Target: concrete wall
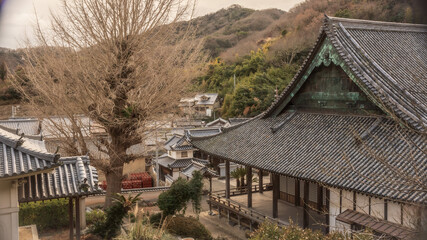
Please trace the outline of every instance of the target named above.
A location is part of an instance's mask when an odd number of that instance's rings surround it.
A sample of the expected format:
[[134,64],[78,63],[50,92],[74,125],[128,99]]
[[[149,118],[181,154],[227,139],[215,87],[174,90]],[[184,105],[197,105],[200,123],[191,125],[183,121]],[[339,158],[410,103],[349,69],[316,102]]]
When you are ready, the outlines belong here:
[[0,239],[11,240],[17,240],[19,237],[18,233],[19,221],[18,211],[19,211],[17,187],[17,181],[0,181]]

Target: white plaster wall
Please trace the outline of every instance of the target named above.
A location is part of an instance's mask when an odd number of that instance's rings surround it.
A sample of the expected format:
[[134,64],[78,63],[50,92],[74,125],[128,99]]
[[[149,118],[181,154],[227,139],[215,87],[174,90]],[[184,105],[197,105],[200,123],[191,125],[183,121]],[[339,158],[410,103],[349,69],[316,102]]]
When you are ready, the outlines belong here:
[[287,190],[289,194],[294,195],[295,195],[295,179],[293,178],[288,178],[287,181],[288,179],[287,184]]
[[280,190],[281,192],[285,192],[286,194],[287,190],[287,177],[280,175]]
[[416,226],[416,220],[418,217],[418,215],[419,211],[417,207],[412,205],[404,204],[403,207],[403,225],[411,228],[415,228]]
[[393,222],[399,224],[401,224],[401,206],[399,203],[388,201],[387,204],[388,221]]
[[378,218],[383,219],[384,219],[384,201],[383,199],[375,198],[371,198],[371,215]]
[[362,213],[370,215],[369,214],[369,197],[365,195],[360,194],[356,194],[356,209],[357,211]]
[[342,212],[343,212],[347,209],[353,210],[353,192],[344,190],[342,190]]
[[172,177],[175,181],[176,180],[179,178],[179,171],[180,173],[179,169],[174,168],[172,173]]
[[19,237],[18,233],[19,221],[18,215],[19,207],[18,203],[17,182],[15,181],[0,181],[0,239],[17,240]]
[[336,218],[340,213],[340,199],[339,190],[334,188],[331,188],[330,191],[329,213],[329,217],[330,229],[332,230],[336,230],[337,227],[336,222]]
[[[224,177],[226,176],[225,169],[225,162],[224,164],[220,164],[219,166],[220,172],[220,177]],[[234,171],[238,166],[239,165],[230,163],[230,172]]]
[[309,185],[309,200],[313,202],[317,202],[317,184],[313,183],[310,182]]

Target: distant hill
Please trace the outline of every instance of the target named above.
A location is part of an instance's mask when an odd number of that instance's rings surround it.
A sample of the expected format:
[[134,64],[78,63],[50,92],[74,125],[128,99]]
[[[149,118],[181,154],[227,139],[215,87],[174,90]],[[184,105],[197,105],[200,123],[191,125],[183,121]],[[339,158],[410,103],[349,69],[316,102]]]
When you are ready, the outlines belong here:
[[215,57],[217,56],[226,50],[240,45],[240,43],[246,39],[250,39],[256,42],[257,41],[269,36],[268,29],[279,19],[286,13],[283,11],[277,9],[255,10],[242,7],[238,5],[233,5],[225,9],[222,9],[216,12],[197,18],[193,20],[194,24],[198,27],[196,36],[206,38],[205,47]]
[[[423,0],[307,0],[292,8],[286,13],[282,13],[278,19],[274,19],[263,29],[252,32],[232,46],[226,46],[216,53],[221,57],[212,61],[206,69],[206,73],[193,81],[195,91],[208,92],[217,92],[222,100],[222,107],[219,114],[224,118],[241,116],[248,117],[254,116],[265,110],[273,101],[276,92],[281,92],[290,81],[312,47],[318,35],[325,14],[336,17],[362,19],[394,22],[427,23],[426,5],[427,1]],[[252,14],[238,20],[234,26],[239,26],[238,22],[242,22],[256,15],[254,11]],[[223,11],[238,11],[241,9],[226,9]],[[265,17],[265,12],[257,10],[257,12]]]

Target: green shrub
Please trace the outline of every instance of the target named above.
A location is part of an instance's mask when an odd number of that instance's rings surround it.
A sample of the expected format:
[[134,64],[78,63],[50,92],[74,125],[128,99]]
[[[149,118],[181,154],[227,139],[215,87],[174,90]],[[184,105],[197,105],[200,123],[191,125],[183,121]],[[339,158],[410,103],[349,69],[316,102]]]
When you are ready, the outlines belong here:
[[49,229],[56,229],[69,226],[68,199],[57,199],[55,200],[48,201],[42,202],[36,202],[24,203],[20,204],[19,208],[19,222],[20,226],[35,224],[37,225],[38,230],[42,232]]
[[135,223],[132,224],[128,231],[122,233],[117,239],[120,240],[151,240],[155,239],[162,240],[169,240],[176,239],[176,238],[166,232],[165,229],[161,228],[157,228],[150,224],[148,222],[147,216],[143,216],[141,219],[141,217],[137,219]]
[[158,206],[165,216],[172,215],[179,212],[185,213],[186,208],[188,202],[192,201],[193,210],[197,213],[199,213],[201,208],[201,198],[203,186],[203,177],[197,170],[193,174],[193,178],[189,181],[182,178],[178,178],[171,186],[169,190],[160,194],[158,200]]
[[200,240],[209,240],[213,239],[210,232],[194,217],[184,217],[186,216],[181,216],[167,217],[165,225],[167,230],[172,234],[177,235],[183,237],[191,237]]
[[100,237],[104,239],[111,239],[119,234],[121,226],[123,223],[123,219],[127,214],[131,208],[139,199],[140,193],[134,197],[130,196],[127,198],[120,194],[116,194],[114,197],[114,203],[111,207],[106,210],[106,216],[104,220],[95,222],[89,228],[89,232]]
[[94,209],[93,211],[89,212],[86,213],[86,221],[87,225],[91,225],[95,223],[96,222],[101,222],[106,220],[106,214],[103,210],[99,209]]
[[262,224],[258,229],[251,234],[250,239],[253,240],[262,240],[266,239],[279,240],[297,240],[301,239],[320,240],[345,240],[349,239],[362,240],[373,240],[374,236],[371,231],[366,230],[363,232],[353,233],[350,237],[350,235],[335,231],[330,233],[326,235],[319,231],[314,231],[310,229],[304,229],[295,224],[291,220],[290,225],[282,228],[273,223],[267,221]]
[[156,227],[159,227],[163,222],[164,218],[162,213],[160,212],[158,213],[157,213],[150,215],[149,219],[150,223],[151,224]]

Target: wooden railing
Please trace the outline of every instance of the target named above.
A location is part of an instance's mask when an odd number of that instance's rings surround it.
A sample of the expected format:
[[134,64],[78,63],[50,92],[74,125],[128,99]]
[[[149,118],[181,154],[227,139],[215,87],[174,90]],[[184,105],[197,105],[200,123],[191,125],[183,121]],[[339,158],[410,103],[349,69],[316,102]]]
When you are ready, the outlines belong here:
[[[285,226],[289,225],[289,223],[276,218],[273,218],[255,210],[253,208],[249,208],[235,201],[213,193],[213,194],[209,196],[209,203],[218,208],[218,209],[223,208],[234,213],[239,215],[244,218],[254,221],[260,224],[267,220],[275,223],[280,226]],[[220,190],[215,192],[221,192]]]
[[[233,196],[243,195],[248,193],[247,188],[245,185],[244,187],[234,188],[230,188],[230,197]],[[226,190],[218,190],[216,191],[212,191],[212,195],[214,195],[224,197],[226,196]],[[263,184],[262,189],[264,190],[262,191],[267,191],[272,190],[272,185],[270,184]],[[255,192],[259,192],[259,190],[260,190],[258,185],[252,185],[252,189],[251,187],[253,193]]]

